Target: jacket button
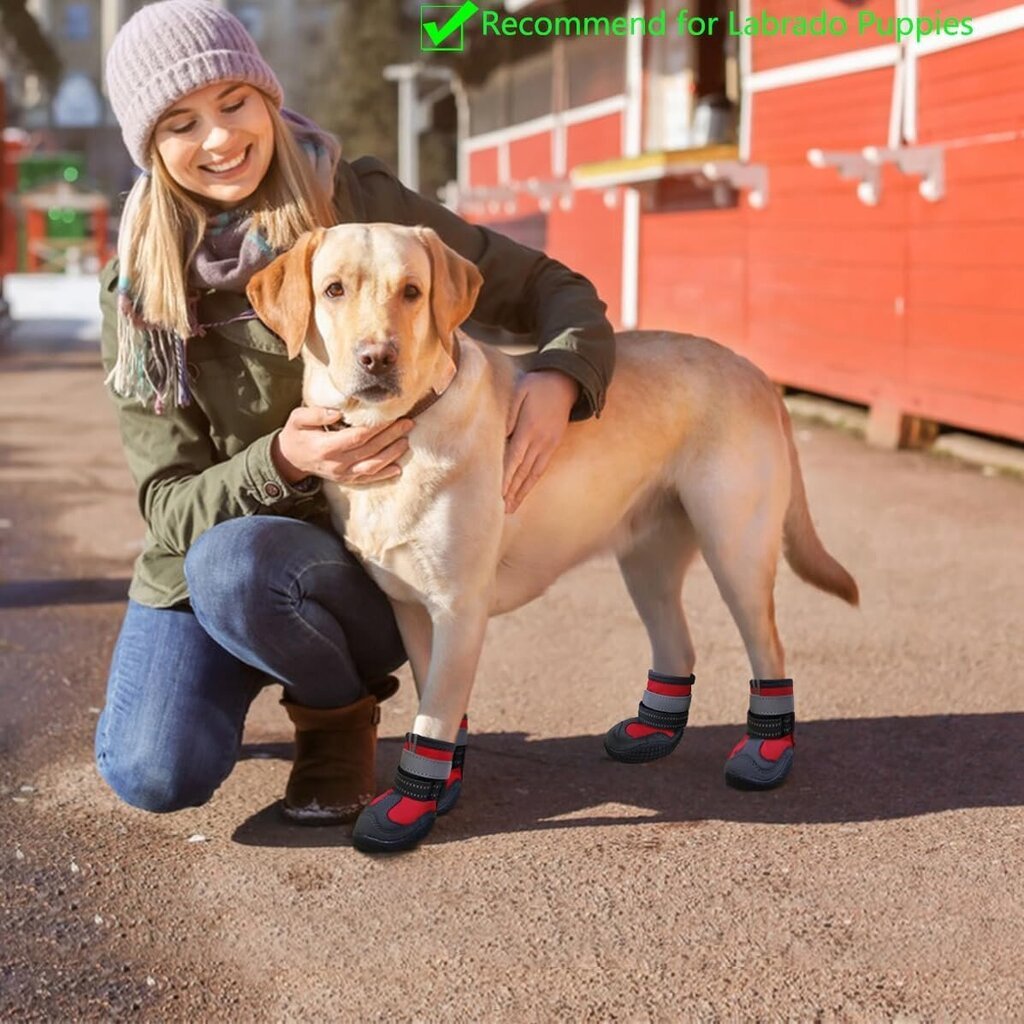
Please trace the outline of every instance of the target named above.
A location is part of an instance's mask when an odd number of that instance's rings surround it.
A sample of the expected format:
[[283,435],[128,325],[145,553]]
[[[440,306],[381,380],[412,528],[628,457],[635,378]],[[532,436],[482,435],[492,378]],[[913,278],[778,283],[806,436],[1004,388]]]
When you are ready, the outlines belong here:
[[274,499],[279,498],[282,494],[282,488],[277,484],[273,482],[267,482],[264,487],[264,494],[269,498]]

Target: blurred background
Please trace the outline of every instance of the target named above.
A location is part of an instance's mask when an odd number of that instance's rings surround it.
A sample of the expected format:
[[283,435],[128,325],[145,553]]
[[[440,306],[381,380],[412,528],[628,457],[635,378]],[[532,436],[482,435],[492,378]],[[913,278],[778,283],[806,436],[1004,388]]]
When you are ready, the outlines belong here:
[[[467,23],[459,49],[422,50],[420,4],[402,0],[225,0],[250,31],[285,85],[286,103],[340,136],[348,159],[371,153],[393,166],[408,185],[567,263],[594,280],[617,327],[666,328],[706,334],[749,355],[781,384],[860,405],[871,441],[887,447],[928,445],[950,428],[1024,442],[1024,13],[1024,7],[993,0],[950,0],[941,16],[973,19],[972,35],[934,35],[897,42],[892,34],[730,36],[727,15],[842,16],[854,27],[859,8],[882,18],[931,13],[912,0],[770,0],[754,9],[748,0],[693,0],[690,18],[719,17],[718,31],[681,35],[674,30],[679,6],[646,0],[508,0],[480,5],[536,22],[534,36],[484,37],[478,15]],[[102,57],[118,26],[141,5],[133,0],[0,0],[3,148],[0,176],[0,274],[94,274],[112,249],[119,202],[134,173],[103,92]],[[559,36],[545,20],[562,16],[649,19],[666,10],[666,34]]]
[[[721,785],[721,759],[740,734],[748,668],[736,630],[704,564],[687,578],[687,605],[700,653],[700,697],[678,755],[628,772],[601,756],[603,731],[634,706],[649,648],[612,558],[598,559],[562,580],[530,608],[492,622],[474,700],[468,795],[422,852],[381,865],[352,855],[347,830],[292,828],[277,817],[292,750],[276,687],[263,693],[247,722],[243,761],[208,806],[153,816],[121,806],[93,769],[92,742],[142,524],[100,367],[97,271],[116,237],[120,198],[134,175],[102,89],[102,53],[135,4],[126,0],[0,0],[0,82],[5,103],[0,180],[0,334],[7,295],[15,328],[0,352],[0,1021],[1024,1021],[1019,950],[1024,947],[1022,639],[1024,420],[1024,8],[990,0],[942,0],[942,16],[974,19],[971,37],[677,35],[484,37],[474,14],[453,50],[423,51],[420,5],[397,0],[230,0],[283,80],[288,104],[340,135],[347,159],[374,153],[423,194],[548,253],[594,280],[617,327],[667,328],[709,335],[756,360],[786,392],[815,521],[830,548],[856,575],[864,600],[857,614],[781,573],[775,596],[791,669],[800,678],[800,769],[781,792],[741,795]],[[505,1],[501,14],[521,18],[591,17],[726,16],[933,16],[921,0],[681,0],[663,7],[654,0]],[[383,710],[380,779],[390,778],[416,701],[409,677]]]

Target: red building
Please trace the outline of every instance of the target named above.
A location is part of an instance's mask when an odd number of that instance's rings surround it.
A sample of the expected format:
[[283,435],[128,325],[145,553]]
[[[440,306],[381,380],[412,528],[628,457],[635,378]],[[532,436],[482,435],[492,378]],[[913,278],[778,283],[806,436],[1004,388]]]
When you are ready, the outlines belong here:
[[[876,431],[896,441],[915,417],[1024,440],[1024,8],[992,0],[945,0],[940,17],[950,31],[900,39],[879,33],[890,18],[934,18],[920,0],[871,0],[863,6],[814,0],[691,0],[689,17],[719,17],[718,32],[679,35],[672,24],[680,6],[641,0],[557,4],[506,0],[506,13],[522,18],[585,13],[648,19],[667,11],[666,33],[538,37],[514,50],[477,37],[477,49],[495,46],[494,69],[469,89],[462,113],[459,180],[448,199],[464,214],[540,246],[595,281],[618,327],[669,328],[710,336],[749,356],[779,382],[869,405]],[[728,35],[727,21],[821,15],[848,23],[846,35]]]

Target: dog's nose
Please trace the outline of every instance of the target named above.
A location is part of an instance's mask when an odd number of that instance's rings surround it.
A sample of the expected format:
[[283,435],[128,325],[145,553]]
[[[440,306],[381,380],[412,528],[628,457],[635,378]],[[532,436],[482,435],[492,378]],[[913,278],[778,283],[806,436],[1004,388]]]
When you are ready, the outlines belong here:
[[375,376],[382,375],[392,370],[397,360],[398,350],[394,342],[363,342],[357,346],[356,355],[360,365],[368,373]]

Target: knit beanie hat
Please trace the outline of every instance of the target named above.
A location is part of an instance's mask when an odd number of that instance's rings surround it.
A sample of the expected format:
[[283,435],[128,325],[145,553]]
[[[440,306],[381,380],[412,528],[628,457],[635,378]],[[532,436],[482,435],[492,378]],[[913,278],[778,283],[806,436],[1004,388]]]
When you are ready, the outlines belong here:
[[150,169],[149,141],[160,117],[180,98],[200,88],[219,81],[240,81],[262,90],[279,109],[283,102],[282,86],[241,22],[227,10],[207,0],[163,0],[144,6],[124,24],[115,37],[106,58],[106,80],[108,95],[126,146],[134,162],[142,169]]

